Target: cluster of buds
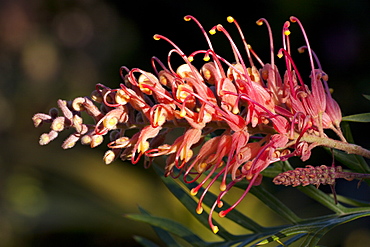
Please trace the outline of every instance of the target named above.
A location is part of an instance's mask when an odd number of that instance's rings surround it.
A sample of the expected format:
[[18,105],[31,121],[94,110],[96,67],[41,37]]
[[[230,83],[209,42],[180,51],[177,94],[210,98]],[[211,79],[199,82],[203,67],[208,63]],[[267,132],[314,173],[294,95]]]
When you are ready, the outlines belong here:
[[[326,146],[339,148],[346,143],[339,126],[341,119],[340,107],[332,97],[327,84],[328,76],[323,71],[320,64],[310,46],[304,30],[299,20],[293,16],[283,26],[283,47],[277,52],[279,58],[284,57],[286,64],[285,74],[280,75],[274,61],[274,50],[271,29],[266,19],[257,20],[257,24],[267,26],[270,39],[271,63],[263,63],[256,53],[246,41],[238,23],[231,17],[227,18],[228,22],[234,23],[239,32],[244,45],[248,66],[243,59],[241,53],[226,30],[222,25],[216,25],[210,31],[210,35],[218,31],[224,34],[230,43],[235,59],[233,63],[216,54],[209,37],[198,20],[191,16],[185,16],[186,21],[194,21],[199,27],[206,39],[209,48],[202,50],[197,50],[188,56],[168,38],[161,35],[155,35],[153,39],[166,41],[173,46],[168,55],[167,66],[156,57],[152,58],[154,73],[147,72],[138,68],[130,69],[122,66],[120,71],[123,83],[115,90],[98,83],[90,97],[80,97],[70,101],[58,100],[58,106],[64,115],[60,116],[54,107],[48,114],[38,113],[32,118],[36,127],[44,122],[51,123],[51,131],[41,135],[40,144],[45,145],[57,137],[59,132],[67,128],[76,130],[65,141],[62,147],[66,149],[74,146],[77,141],[95,147],[103,142],[103,137],[109,133],[109,149],[104,156],[105,163],[109,164],[116,159],[130,160],[134,165],[143,157],[145,166],[149,166],[155,157],[166,156],[165,176],[182,177],[186,183],[199,182],[190,192],[194,196],[204,186],[203,193],[200,197],[196,212],[203,213],[202,201],[207,192],[216,181],[220,181],[220,192],[209,214],[209,225],[216,234],[219,228],[212,223],[212,214],[216,207],[222,207],[222,197],[239,181],[248,180],[249,184],[242,196],[230,208],[220,211],[219,215],[223,217],[244,198],[252,186],[260,184],[262,177],[261,172],[272,163],[298,155],[304,161],[310,157],[312,148],[319,146]],[[305,84],[291,56],[289,44],[290,22],[298,23],[306,40],[306,45],[299,50],[308,50],[311,69],[310,84]],[[174,54],[179,55],[185,62],[174,71],[170,59]],[[192,63],[194,57],[202,53],[205,64],[198,70]],[[324,129],[331,129],[339,136],[340,141],[330,139],[324,134]],[[85,123],[82,117],[83,111],[94,120]]]
[[315,167],[308,165],[304,168],[297,168],[293,170],[281,173],[274,178],[273,182],[278,185],[293,186],[293,187],[300,186],[306,186],[311,184],[319,187],[320,184],[327,185],[334,185],[337,178],[346,178],[347,180],[351,180],[355,177],[349,177],[349,173],[343,173],[342,166],[334,166],[330,167],[323,165]]

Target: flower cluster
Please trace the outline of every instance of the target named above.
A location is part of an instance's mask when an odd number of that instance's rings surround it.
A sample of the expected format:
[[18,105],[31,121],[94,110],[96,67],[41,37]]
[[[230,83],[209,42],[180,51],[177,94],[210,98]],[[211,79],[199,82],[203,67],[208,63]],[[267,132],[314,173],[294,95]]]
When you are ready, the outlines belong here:
[[[256,53],[246,41],[238,23],[231,17],[227,18],[228,22],[234,23],[239,32],[245,48],[245,60],[229,34],[222,25],[216,25],[210,31],[211,35],[218,31],[224,34],[230,43],[236,61],[230,62],[216,53],[208,35],[196,18],[186,15],[185,21],[194,21],[200,28],[208,44],[208,49],[198,50],[187,56],[179,47],[166,37],[159,35],[154,36],[155,40],[163,39],[173,46],[168,55],[167,66],[156,57],[152,58],[154,73],[147,72],[138,68],[130,69],[122,67],[120,71],[123,81],[119,88],[114,89],[98,84],[90,97],[80,97],[70,101],[58,100],[58,106],[63,113],[60,117],[56,108],[51,109],[49,114],[39,113],[34,115],[33,120],[36,127],[43,123],[51,123],[51,131],[40,136],[40,144],[45,145],[57,137],[58,133],[66,129],[75,129],[73,133],[64,141],[62,147],[66,149],[74,146],[77,141],[94,147],[103,143],[103,136],[109,134],[108,150],[104,156],[105,163],[109,164],[116,159],[129,160],[135,164],[143,157],[146,166],[150,165],[155,157],[166,156],[165,176],[182,177],[186,183],[199,182],[190,192],[193,196],[204,186],[196,211],[202,213],[202,201],[207,192],[216,181],[220,181],[220,192],[209,214],[209,224],[215,233],[219,230],[212,222],[212,214],[216,207],[222,207],[222,197],[239,181],[248,180],[249,184],[242,196],[235,204],[219,213],[222,218],[239,203],[249,191],[251,186],[260,184],[262,178],[261,172],[272,163],[287,159],[293,156],[299,156],[305,161],[310,157],[312,148],[322,145],[330,146],[329,138],[324,134],[324,129],[332,129],[341,140],[336,142],[346,143],[340,129],[341,115],[339,106],[332,97],[327,84],[328,79],[310,46],[304,30],[299,20],[293,17],[282,26],[283,46],[277,53],[278,57],[284,57],[286,65],[285,74],[280,74],[274,60],[275,54],[270,26],[265,19],[258,20],[257,25],[267,25],[270,40],[271,62],[263,63]],[[291,56],[289,44],[290,30],[290,22],[298,23],[306,40],[306,46],[299,49],[308,51],[311,70],[310,83],[305,84]],[[175,70],[171,64],[171,58],[175,54],[183,59],[184,63]],[[196,55],[202,55],[205,63],[199,70],[191,63]],[[82,117],[83,111],[94,120],[86,122]]]

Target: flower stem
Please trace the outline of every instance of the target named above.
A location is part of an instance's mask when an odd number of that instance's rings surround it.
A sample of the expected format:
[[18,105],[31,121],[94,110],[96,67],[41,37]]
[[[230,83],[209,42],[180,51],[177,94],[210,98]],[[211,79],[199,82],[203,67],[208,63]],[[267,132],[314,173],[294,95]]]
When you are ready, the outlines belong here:
[[358,145],[353,144],[344,142],[342,141],[331,139],[327,137],[322,137],[311,135],[307,135],[306,133],[301,139],[302,141],[306,141],[310,143],[316,143],[320,146],[323,146],[340,150],[347,152],[349,154],[354,154],[362,156],[366,158],[370,159],[370,151]]

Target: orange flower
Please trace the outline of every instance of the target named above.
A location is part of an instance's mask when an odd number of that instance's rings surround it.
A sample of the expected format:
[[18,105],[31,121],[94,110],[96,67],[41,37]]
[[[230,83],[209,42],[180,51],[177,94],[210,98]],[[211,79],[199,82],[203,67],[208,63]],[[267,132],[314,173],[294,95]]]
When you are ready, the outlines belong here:
[[[263,63],[256,53],[247,42],[238,24],[232,17],[228,17],[228,22],[234,23],[239,32],[245,48],[246,60],[223,25],[214,26],[209,32],[214,35],[218,30],[227,37],[234,55],[235,63],[230,62],[218,55],[202,25],[193,16],[185,16],[186,21],[192,20],[198,25],[208,44],[208,49],[195,51],[188,56],[166,36],[154,35],[155,40],[163,39],[172,45],[173,49],[169,52],[166,66],[157,57],[152,59],[154,74],[137,68],[131,70],[123,66],[120,71],[123,82],[118,89],[111,89],[101,84],[97,85],[90,97],[81,97],[70,102],[59,100],[58,105],[63,114],[59,117],[54,108],[49,114],[39,113],[34,115],[33,120],[36,127],[44,122],[51,124],[51,131],[40,136],[40,144],[45,145],[57,137],[58,133],[68,128],[76,130],[63,144],[63,148],[72,148],[78,140],[93,147],[101,144],[104,136],[110,133],[109,149],[104,156],[105,163],[109,164],[118,158],[136,163],[143,156],[148,167],[155,157],[167,155],[165,176],[182,177],[187,184],[201,180],[190,192],[194,196],[203,185],[205,189],[201,196],[196,211],[201,214],[203,199],[210,188],[217,180],[221,181],[220,193],[209,214],[209,224],[215,233],[219,230],[212,222],[212,214],[216,206],[223,207],[222,198],[236,183],[244,179],[248,180],[249,184],[242,196],[228,209],[221,211],[219,215],[223,217],[240,203],[252,186],[260,184],[262,179],[261,172],[272,163],[294,156],[301,156],[304,161],[309,158],[313,147],[328,144],[319,140],[328,139],[324,133],[327,128],[333,129],[343,141],[345,141],[339,126],[341,119],[340,108],[331,96],[327,83],[327,76],[323,71],[318,60],[310,47],[306,34],[299,20],[292,16],[290,20],[299,24],[306,40],[306,46],[300,50],[306,49],[309,54],[311,73],[310,84],[305,84],[290,54],[290,22],[286,22],[283,27],[283,46],[278,53],[279,58],[284,56],[286,64],[285,74],[281,77],[274,61],[274,49],[271,30],[267,21],[263,18],[257,21],[258,25],[266,24],[269,33],[271,58],[270,63]],[[175,71],[170,63],[172,55],[179,55],[185,62]],[[206,62],[200,69],[191,64],[196,55],[203,55]],[[85,111],[93,120],[94,124],[85,124],[80,113]],[[128,129],[133,129],[137,132],[132,135],[125,135]],[[168,143],[171,136],[178,135],[172,143]],[[96,107],[93,101],[100,106]]]

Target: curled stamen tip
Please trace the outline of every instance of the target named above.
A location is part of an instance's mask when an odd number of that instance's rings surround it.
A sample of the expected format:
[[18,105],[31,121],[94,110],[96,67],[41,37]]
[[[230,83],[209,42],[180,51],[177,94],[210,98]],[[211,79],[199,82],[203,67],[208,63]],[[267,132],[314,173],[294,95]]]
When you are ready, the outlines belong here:
[[154,40],[160,40],[161,39],[158,34],[156,34],[153,36]]
[[298,18],[294,17],[296,16],[291,16],[290,19],[291,22],[297,22]]
[[220,24],[217,25],[217,30],[220,31],[223,29],[223,26]]
[[189,15],[185,15],[187,16],[184,16],[184,20],[187,21],[189,21],[193,18]]
[[278,58],[282,58],[283,57],[283,53],[281,49],[280,49],[278,53],[277,54]]
[[235,21],[235,20],[232,16],[228,16],[227,19],[228,22],[231,23]]
[[200,205],[198,208],[197,206],[196,213],[198,214],[202,214],[203,210],[203,209]]
[[220,211],[219,213],[219,217],[225,217],[226,216],[226,212],[224,211]]
[[256,21],[256,24],[260,26],[263,25],[264,21],[263,17],[262,19],[261,17],[260,19]]
[[212,230],[215,235],[219,230],[220,229],[216,226],[212,226]]
[[198,190],[195,188],[194,188],[192,189],[191,189],[190,193],[193,197],[194,196],[198,193]]
[[301,46],[303,47],[300,47],[297,49],[299,53],[303,53],[306,49],[308,47],[305,46]]

